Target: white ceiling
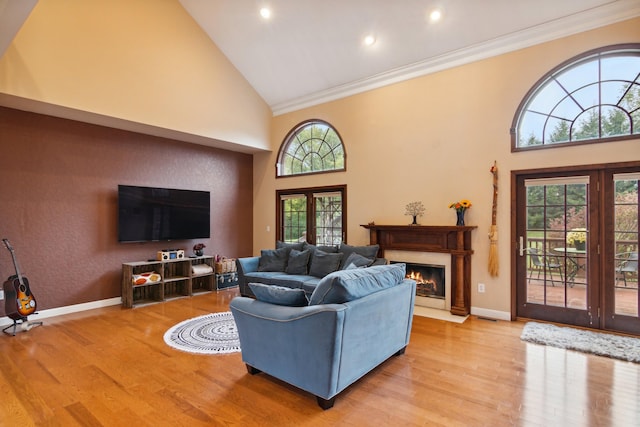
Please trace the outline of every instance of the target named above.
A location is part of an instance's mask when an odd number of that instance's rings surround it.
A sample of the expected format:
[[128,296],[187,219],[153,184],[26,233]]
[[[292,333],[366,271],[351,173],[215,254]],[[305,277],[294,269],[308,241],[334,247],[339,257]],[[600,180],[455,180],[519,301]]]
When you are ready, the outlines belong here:
[[[443,69],[510,51],[634,17],[640,15],[640,0],[301,0],[180,0],[181,4],[270,106],[276,115]],[[443,11],[443,18],[437,25],[429,22],[428,13],[437,7]],[[372,47],[365,47],[361,41],[369,33],[374,34],[377,41]],[[273,12],[270,20],[261,19],[259,8],[267,5]]]

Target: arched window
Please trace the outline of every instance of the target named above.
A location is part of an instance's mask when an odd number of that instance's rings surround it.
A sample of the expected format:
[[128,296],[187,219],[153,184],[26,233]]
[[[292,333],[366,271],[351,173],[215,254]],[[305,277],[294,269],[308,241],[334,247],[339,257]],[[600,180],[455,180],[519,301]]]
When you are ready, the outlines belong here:
[[513,151],[589,142],[603,142],[613,140],[638,138],[640,134],[640,44],[612,46],[588,52],[561,64],[541,79],[528,93],[517,110],[511,129]]
[[276,177],[326,172],[331,171],[344,171],[346,167],[346,157],[342,141],[336,130],[327,122],[315,119],[301,123],[289,132],[281,146],[276,167]]

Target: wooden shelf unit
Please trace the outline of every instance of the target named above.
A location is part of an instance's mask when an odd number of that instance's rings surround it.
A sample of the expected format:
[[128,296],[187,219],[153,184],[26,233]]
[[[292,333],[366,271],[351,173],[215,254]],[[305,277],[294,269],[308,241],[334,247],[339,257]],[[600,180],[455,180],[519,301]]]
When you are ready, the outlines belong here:
[[[163,301],[169,299],[193,295],[195,293],[216,290],[216,280],[214,272],[214,262],[212,256],[200,256],[202,257],[157,261],[145,261],[122,263],[122,306],[128,309],[140,304]],[[133,285],[133,275],[154,272],[159,274],[161,278],[159,282],[137,285]],[[209,265],[212,269],[210,273],[198,274],[193,274],[192,265],[204,264]]]

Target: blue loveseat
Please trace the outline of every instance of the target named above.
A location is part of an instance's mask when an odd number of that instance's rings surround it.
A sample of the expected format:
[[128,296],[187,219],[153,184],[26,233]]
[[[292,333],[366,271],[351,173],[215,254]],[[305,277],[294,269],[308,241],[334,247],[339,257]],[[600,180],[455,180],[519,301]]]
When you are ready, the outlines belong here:
[[303,289],[309,297],[322,278],[328,274],[338,270],[367,267],[386,264],[388,260],[377,257],[380,245],[352,246],[344,243],[338,246],[316,246],[303,242],[294,244],[281,242],[277,242],[276,250],[262,250],[260,256],[240,258],[236,260],[239,290],[242,296],[255,297],[248,283],[259,283]]
[[[250,374],[263,372],[315,395],[320,406],[324,409],[332,407],[338,394],[391,356],[403,354],[410,338],[416,285],[415,281],[405,278],[406,264],[398,263],[372,267],[337,271],[326,276],[319,282],[307,305],[304,290],[258,284],[252,285],[257,298],[235,297],[230,304],[239,335],[243,360]],[[297,294],[293,299],[290,294]]]

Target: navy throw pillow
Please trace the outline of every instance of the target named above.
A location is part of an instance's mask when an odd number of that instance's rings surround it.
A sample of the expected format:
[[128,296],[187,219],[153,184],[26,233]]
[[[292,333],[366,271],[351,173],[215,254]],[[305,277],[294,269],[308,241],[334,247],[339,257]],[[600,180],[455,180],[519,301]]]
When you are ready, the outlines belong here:
[[273,250],[262,250],[258,266],[258,271],[265,272],[284,272],[287,264],[289,252],[292,249],[284,247],[279,249]]
[[287,265],[285,272],[288,274],[303,275],[307,275],[307,271],[310,254],[310,250],[299,251],[299,250],[292,249],[289,254]]
[[329,253],[316,249],[311,260],[309,271],[309,275],[321,278],[339,269],[340,264],[343,254],[339,253]]

